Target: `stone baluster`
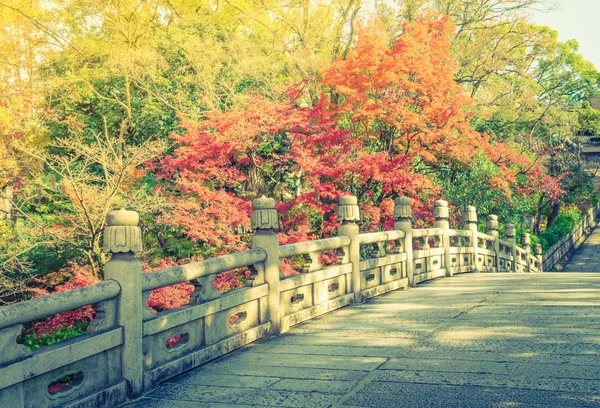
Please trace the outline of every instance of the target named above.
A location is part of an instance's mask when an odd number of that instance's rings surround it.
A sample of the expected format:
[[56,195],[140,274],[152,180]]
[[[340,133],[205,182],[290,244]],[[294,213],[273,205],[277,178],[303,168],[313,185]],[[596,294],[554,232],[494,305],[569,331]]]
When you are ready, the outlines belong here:
[[275,200],[263,196],[252,201],[251,223],[251,227],[255,232],[251,240],[251,248],[262,248],[266,253],[266,258],[262,265],[262,271],[260,264],[257,268],[259,274],[263,274],[264,280],[268,285],[269,289],[265,305],[261,305],[265,311],[263,316],[266,321],[270,321],[270,326],[269,335],[280,334],[281,324],[280,295],[280,266],[278,238],[275,232],[279,227],[277,212],[275,208]]
[[531,272],[531,249],[530,245],[531,241],[530,234],[528,233],[522,233],[520,239],[521,246],[525,249],[526,253],[525,258],[526,256],[526,272]]
[[506,224],[504,230],[504,234],[507,242],[511,243],[510,249],[511,247],[511,253],[513,260],[511,266],[511,272],[516,272],[518,269],[518,261],[516,247],[516,228],[514,224]]
[[356,222],[360,220],[360,213],[356,196],[343,196],[338,199],[337,218],[341,223],[338,229],[338,236],[346,236],[350,239],[350,243],[348,251],[348,257],[349,261],[352,265],[351,281],[347,282],[347,293],[353,293],[355,302],[360,302],[361,298],[360,294],[362,289],[361,287],[360,256],[359,228]]
[[444,266],[446,269],[446,277],[452,276],[451,267],[450,241],[449,232],[450,227],[449,224],[449,215],[448,202],[444,200],[437,200],[434,204],[433,214],[435,218],[433,225],[435,228],[439,228],[443,230],[443,234],[441,238],[441,244],[444,249]]
[[142,298],[142,265],[136,258],[135,253],[142,250],[142,236],[137,212],[122,210],[107,213],[107,225],[104,230],[103,250],[112,254],[111,258],[104,267],[104,280],[116,280],[122,288],[118,298],[117,317],[118,326],[123,327],[123,345],[121,357],[122,371],[123,376],[127,383],[128,398],[135,398],[143,393],[142,312],[143,307]]
[[537,260],[539,266],[538,268],[538,272],[541,273],[543,272],[543,263],[542,248],[541,244],[537,243],[539,244],[535,244],[533,250]]
[[498,217],[495,215],[488,215],[486,218],[486,226],[487,234],[493,237],[494,241],[493,242],[493,249],[495,253],[494,272],[500,272],[500,249],[498,228],[499,224],[498,223]]
[[406,270],[409,286],[415,286],[414,281],[413,248],[412,225],[412,220],[413,220],[410,197],[400,197],[395,199],[394,215],[396,219],[394,226],[394,230],[400,230],[404,231],[405,235],[403,246],[406,253]]
[[464,229],[470,231],[472,234],[471,241],[471,245],[473,249],[472,260],[472,272],[479,272],[478,259],[479,254],[478,247],[477,215],[475,206],[467,206],[465,210],[464,219]]

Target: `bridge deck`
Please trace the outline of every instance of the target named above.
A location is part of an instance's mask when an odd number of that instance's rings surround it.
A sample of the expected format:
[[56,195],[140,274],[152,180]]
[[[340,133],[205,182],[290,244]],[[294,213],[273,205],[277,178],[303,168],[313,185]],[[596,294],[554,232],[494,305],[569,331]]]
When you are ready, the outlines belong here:
[[258,342],[171,380],[127,407],[142,408],[279,406],[294,407],[600,407],[600,274],[572,273],[544,274],[468,274],[434,281],[406,291],[397,291],[372,299],[365,304],[344,308],[296,327],[286,334]]

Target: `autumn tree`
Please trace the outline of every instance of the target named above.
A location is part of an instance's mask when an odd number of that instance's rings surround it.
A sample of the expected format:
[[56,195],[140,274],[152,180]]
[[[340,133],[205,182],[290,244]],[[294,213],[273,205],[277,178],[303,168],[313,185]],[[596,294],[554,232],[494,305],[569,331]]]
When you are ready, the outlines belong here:
[[[106,132],[96,135],[95,143],[86,143],[82,137],[55,140],[42,151],[23,147],[24,153],[28,155],[46,170],[43,175],[32,177],[19,202],[21,215],[33,231],[38,231],[43,245],[58,248],[67,248],[72,255],[78,252],[86,257],[95,276],[100,276],[104,262],[104,255],[101,248],[101,233],[104,229],[107,213],[118,205],[125,206],[127,201],[134,201],[134,196],[144,192],[134,188],[146,172],[139,166],[154,158],[164,151],[164,143],[155,140],[139,146],[119,144],[119,138],[113,138]],[[147,208],[139,208],[142,212]]]
[[[283,224],[294,238],[282,237],[285,241],[332,234],[335,224],[334,204],[340,195],[351,193],[359,197],[365,230],[379,229],[382,221],[392,221],[393,198],[407,194],[416,198],[416,211],[419,216],[427,214],[426,205],[441,193],[432,173],[452,167],[457,172],[468,167],[476,154],[499,155],[503,147],[493,145],[486,136],[474,131],[470,125],[471,101],[454,81],[449,51],[452,28],[447,19],[422,19],[415,23],[406,23],[402,37],[390,47],[380,26],[373,24],[360,30],[357,45],[323,73],[322,83],[329,91],[312,108],[301,108],[302,91],[294,92],[288,102],[269,101],[257,98],[253,106],[242,111],[210,114],[201,122],[185,124],[186,134],[173,137],[180,147],[161,165],[182,194],[177,210],[167,217],[166,221],[183,229],[189,237],[208,245],[226,248],[240,241],[234,226],[247,223],[248,199],[264,192],[279,198]],[[514,177],[520,156],[516,153],[509,156],[494,157],[498,171],[488,179],[509,196],[512,191],[498,181],[505,177]]]

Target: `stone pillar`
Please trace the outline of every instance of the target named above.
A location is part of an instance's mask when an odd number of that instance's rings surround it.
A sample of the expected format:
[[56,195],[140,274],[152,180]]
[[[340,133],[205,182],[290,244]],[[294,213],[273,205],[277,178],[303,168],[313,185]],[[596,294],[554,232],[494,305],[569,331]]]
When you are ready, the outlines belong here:
[[526,253],[526,268],[527,268],[526,272],[531,272],[531,260],[530,262],[531,251],[530,242],[531,244],[530,234],[528,233],[522,233],[520,239],[521,246],[525,249]]
[[471,246],[473,249],[472,267],[473,272],[479,272],[478,261],[478,240],[477,219],[476,208],[473,206],[467,206],[465,210],[464,219],[465,224],[464,227],[465,230],[471,231],[472,235],[471,240]]
[[537,260],[539,264],[539,268],[538,272],[542,273],[543,271],[543,263],[542,248],[541,244],[537,243],[539,244],[535,244],[533,250]]
[[433,225],[435,228],[439,228],[443,230],[442,241],[442,245],[444,249],[444,263],[446,270],[446,277],[453,276],[450,270],[451,260],[450,248],[449,225],[449,215],[448,202],[444,200],[437,200],[434,204],[433,214],[435,218]]
[[263,196],[252,201],[251,224],[251,228],[256,231],[251,240],[251,248],[262,248],[267,254],[264,264],[264,278],[269,288],[266,305],[266,319],[271,323],[269,334],[273,335],[280,333],[281,325],[280,294],[280,266],[278,238],[275,232],[279,226],[277,213],[275,207],[275,199],[269,198]]
[[395,199],[394,215],[396,219],[394,226],[394,230],[401,230],[405,232],[405,236],[403,244],[406,255],[406,269],[409,286],[415,287],[414,280],[413,249],[412,226],[412,220],[413,220],[410,197],[400,197]]
[[104,266],[104,280],[116,280],[122,288],[118,300],[117,319],[119,325],[123,327],[123,344],[121,360],[123,376],[127,383],[127,391],[130,399],[140,396],[143,391],[142,312],[143,307],[142,294],[142,265],[136,258],[135,253],[142,250],[142,239],[141,230],[138,225],[139,217],[137,212],[122,210],[107,213],[107,225],[104,231],[103,251],[112,253],[111,259]]
[[512,224],[506,224],[504,230],[504,234],[507,242],[511,243],[511,253],[513,260],[511,267],[511,272],[517,272],[517,258],[516,245],[517,247],[516,240],[516,227]]
[[361,301],[360,293],[362,289],[361,285],[362,279],[360,269],[360,255],[359,228],[356,222],[360,220],[360,215],[356,196],[343,196],[338,199],[337,218],[341,223],[338,229],[338,236],[346,236],[350,238],[348,258],[352,265],[351,282],[349,289],[347,286],[348,293],[354,293],[354,299],[357,303]]
[[499,237],[498,228],[499,224],[498,223],[498,217],[495,215],[488,215],[486,218],[486,226],[487,234],[494,238],[493,245],[493,249],[495,253],[495,260],[494,264],[495,272],[500,272],[500,255],[499,257],[500,252]]

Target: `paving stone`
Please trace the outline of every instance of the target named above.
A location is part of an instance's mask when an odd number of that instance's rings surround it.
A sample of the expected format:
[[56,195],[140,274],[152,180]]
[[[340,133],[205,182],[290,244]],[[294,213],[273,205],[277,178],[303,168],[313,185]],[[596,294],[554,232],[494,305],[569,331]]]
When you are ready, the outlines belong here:
[[303,368],[335,369],[337,370],[356,370],[367,371],[374,370],[388,359],[381,357],[355,357],[341,356],[319,355],[304,355],[290,354],[286,355],[276,354],[252,353],[237,353],[229,358],[223,360],[218,363],[218,367],[230,367],[251,366]]
[[335,332],[328,335],[314,334],[309,336],[300,334],[295,331],[284,336],[279,336],[274,344],[290,346],[303,345],[328,346],[363,347],[373,347],[382,348],[391,347],[395,349],[414,345],[416,339],[421,337],[422,335],[413,334],[405,338],[401,337],[383,336],[384,337],[363,335],[349,336],[337,336]]
[[509,374],[496,374],[485,372],[462,372],[414,370],[382,370],[376,372],[372,378],[376,381],[419,383],[481,387],[489,387],[557,391],[561,391],[569,393],[575,392],[579,393],[592,394],[598,393],[598,380],[575,378],[554,378],[544,377],[538,374],[527,376],[517,372]]
[[[198,402],[193,401],[171,400],[161,399],[143,398],[125,406],[128,408],[198,408],[199,406]],[[208,403],[202,403],[202,408],[259,408],[262,407],[257,405],[235,404]]]
[[374,381],[368,384],[352,397],[353,404],[370,407],[386,407],[407,406],[407,400],[442,401],[456,401],[461,403],[455,406],[475,407],[484,406],[512,406],[516,403],[525,406],[539,405],[549,407],[560,407],[597,408],[600,403],[600,397],[596,395],[537,390],[509,389],[501,388],[409,383],[398,383],[378,381]]
[[193,386],[167,383],[147,395],[151,398],[184,401],[194,401],[201,402],[204,407],[204,402],[271,406],[292,407],[328,407],[339,399],[339,395],[318,393],[319,392],[296,392],[276,390],[262,390],[227,387],[203,386]]
[[594,366],[582,366],[559,364],[538,364],[532,363],[528,364],[513,362],[479,361],[451,359],[419,359],[402,358],[398,359],[392,359],[380,367],[380,370],[428,371],[454,373],[475,373],[498,374],[520,378],[522,377],[530,379],[537,378],[562,378],[596,380],[600,380],[600,367]]
[[352,370],[339,370],[295,367],[291,369],[288,367],[280,367],[253,365],[246,366],[224,365],[218,363],[216,364],[202,366],[194,370],[200,375],[207,374],[224,374],[244,376],[256,376],[281,378],[327,380],[352,381],[359,380],[368,374],[368,371]]
[[276,390],[311,392],[318,392],[328,394],[344,394],[349,392],[356,385],[357,381],[335,381],[313,380],[283,379],[270,386],[269,389]]
[[511,351],[467,350],[450,350],[443,348],[428,346],[420,346],[422,347],[401,350],[397,353],[396,358],[414,358],[447,360],[487,361],[500,362],[549,364],[578,366],[579,370],[586,370],[593,365],[596,361],[588,356],[582,355],[562,355],[554,353]]
[[263,388],[272,385],[281,379],[277,377],[265,377],[219,374],[209,374],[197,371],[191,371],[191,372],[184,374],[173,379],[171,383],[183,385],[195,385],[218,386],[226,387],[259,388]]
[[[291,354],[308,355],[317,356],[315,355],[336,356],[365,357],[390,357],[395,356],[398,351],[398,347],[379,347],[361,346],[361,340],[354,339],[353,347],[330,345],[291,344],[287,343],[282,344],[279,342],[275,344],[271,343],[263,346],[255,347],[251,347],[249,352],[271,354],[283,354],[287,355]],[[407,340],[407,345],[412,341]]]

